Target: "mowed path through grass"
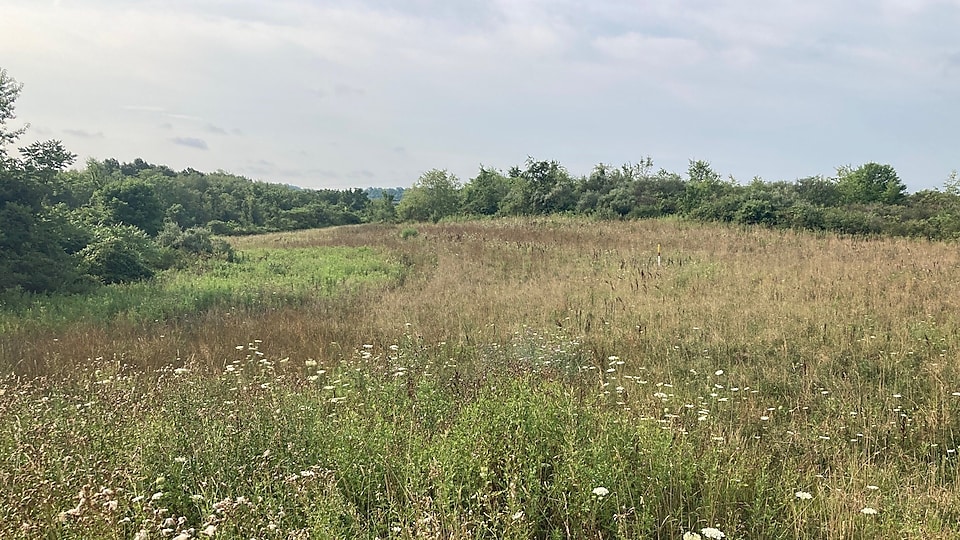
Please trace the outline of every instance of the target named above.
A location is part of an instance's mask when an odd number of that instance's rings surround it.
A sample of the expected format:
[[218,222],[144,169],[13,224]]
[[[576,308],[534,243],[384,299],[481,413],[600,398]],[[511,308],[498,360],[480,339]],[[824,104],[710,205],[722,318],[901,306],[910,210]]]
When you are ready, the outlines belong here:
[[[378,262],[302,289],[313,265],[269,268],[230,301],[179,310],[177,316],[60,324],[45,332],[17,329],[0,347],[8,370],[30,367],[0,385],[0,482],[3,537],[281,538],[372,537],[423,538],[681,538],[684,532],[738,538],[952,538],[960,534],[960,375],[958,357],[960,257],[955,245],[899,239],[864,239],[662,221],[612,222],[540,218],[422,225],[414,237],[390,226],[361,226],[236,239],[248,263],[276,248],[304,262],[321,250],[361,248]],[[201,290],[243,280],[236,266],[207,271]],[[244,293],[273,301],[243,301]]]

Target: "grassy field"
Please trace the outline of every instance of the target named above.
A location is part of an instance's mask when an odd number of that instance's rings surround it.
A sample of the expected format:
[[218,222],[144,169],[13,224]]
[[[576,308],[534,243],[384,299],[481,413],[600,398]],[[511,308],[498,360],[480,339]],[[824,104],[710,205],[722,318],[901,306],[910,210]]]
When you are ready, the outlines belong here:
[[603,222],[556,218],[420,225],[415,235],[392,226],[360,226],[236,239],[242,262],[162,276],[155,284],[117,288],[88,299],[9,302],[0,329],[0,538],[695,538],[880,538],[955,538],[960,536],[960,253],[956,245],[900,239],[865,239],[700,225],[673,221]]

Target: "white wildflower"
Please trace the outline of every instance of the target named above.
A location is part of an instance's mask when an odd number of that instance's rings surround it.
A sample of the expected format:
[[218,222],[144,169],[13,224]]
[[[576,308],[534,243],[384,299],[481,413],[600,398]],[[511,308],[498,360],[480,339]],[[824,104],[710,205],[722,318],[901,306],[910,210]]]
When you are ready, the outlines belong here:
[[701,529],[702,535],[706,538],[717,540],[725,538],[725,534],[717,528],[709,527]]
[[606,488],[602,486],[598,486],[593,489],[592,492],[595,496],[600,497],[604,497],[608,495],[610,491]]

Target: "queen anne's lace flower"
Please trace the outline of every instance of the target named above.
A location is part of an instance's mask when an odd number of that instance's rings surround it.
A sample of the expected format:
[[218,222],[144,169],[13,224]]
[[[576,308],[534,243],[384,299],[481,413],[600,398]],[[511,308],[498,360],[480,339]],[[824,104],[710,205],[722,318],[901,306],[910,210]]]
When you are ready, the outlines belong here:
[[701,529],[702,536],[710,539],[719,540],[725,538],[725,534],[717,528],[709,527]]

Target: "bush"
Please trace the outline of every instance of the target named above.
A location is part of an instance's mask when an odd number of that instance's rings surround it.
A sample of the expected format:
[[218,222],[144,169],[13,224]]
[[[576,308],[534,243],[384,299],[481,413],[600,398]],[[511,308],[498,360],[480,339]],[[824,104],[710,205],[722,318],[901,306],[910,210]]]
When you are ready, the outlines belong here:
[[93,241],[79,252],[81,263],[80,267],[82,272],[93,276],[103,283],[117,283],[135,281],[152,277],[160,260],[160,254],[156,244],[140,229],[125,225],[112,225],[95,228]]
[[234,260],[234,251],[231,245],[222,239],[214,238],[210,229],[203,227],[192,227],[182,231],[176,223],[167,222],[156,240],[161,246],[187,254],[198,256],[213,256],[230,261]]

